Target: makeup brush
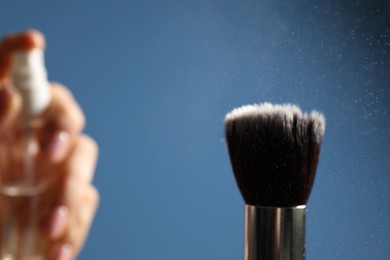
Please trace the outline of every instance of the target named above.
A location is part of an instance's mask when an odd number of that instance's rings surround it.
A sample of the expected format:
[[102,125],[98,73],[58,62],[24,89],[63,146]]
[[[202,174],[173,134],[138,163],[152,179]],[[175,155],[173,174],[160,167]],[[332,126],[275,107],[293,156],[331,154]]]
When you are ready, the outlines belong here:
[[325,128],[325,118],[320,112],[314,111],[309,114],[302,113],[299,107],[291,104],[275,105],[267,103],[238,107],[225,116],[225,132],[231,163],[236,181],[246,204],[245,209],[245,260],[305,260],[305,229],[306,207],[313,184],[319,157],[320,149]]

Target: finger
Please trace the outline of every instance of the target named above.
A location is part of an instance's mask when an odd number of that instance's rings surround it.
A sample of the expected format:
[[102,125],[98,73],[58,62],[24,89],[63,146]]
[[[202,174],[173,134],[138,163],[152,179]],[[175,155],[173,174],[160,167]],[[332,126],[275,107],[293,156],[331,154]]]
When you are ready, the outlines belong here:
[[44,115],[46,121],[50,122],[51,124],[55,125],[59,128],[63,129],[72,133],[80,133],[84,127],[85,123],[84,115],[80,107],[73,96],[69,89],[58,83],[52,83],[52,100],[50,106]]
[[62,243],[68,243],[72,245],[74,253],[74,256],[78,254],[84,245],[86,240],[96,212],[99,202],[99,195],[95,187],[91,186],[84,190],[84,195],[80,199],[79,207],[77,212],[73,212],[70,219],[68,228],[63,239]]
[[0,135],[0,139],[5,138],[3,135],[10,127],[17,117],[20,111],[21,107],[21,98],[19,94],[15,91],[14,91],[3,82],[0,81]]
[[77,203],[78,190],[83,188],[83,186],[91,184],[94,175],[98,154],[98,147],[95,141],[88,136],[82,135],[77,138],[66,160],[52,167],[51,170],[54,174],[48,175],[48,183],[51,184],[45,196],[51,208],[61,205],[67,206],[69,209]]
[[98,156],[98,146],[96,142],[91,138],[89,136],[83,135],[78,140],[77,144],[74,149],[71,156],[68,161],[68,181],[73,181],[78,183],[91,184],[95,171],[96,164]]
[[77,144],[74,149],[67,163],[68,167],[68,181],[74,181],[78,183],[82,183],[89,184],[91,183],[94,175],[98,154],[98,146],[96,142],[91,138],[89,136],[83,135],[78,140]]
[[41,136],[41,147],[44,155],[50,160],[55,163],[62,161],[68,153],[74,140],[84,128],[85,122],[85,118],[82,110],[68,89],[61,85],[57,84],[53,84],[52,89],[52,101],[49,108],[45,112],[42,119],[47,122]]
[[0,82],[8,79],[10,75],[11,60],[10,58],[12,53],[16,51],[23,51],[32,49],[36,48],[45,49],[45,39],[42,33],[36,30],[31,29],[17,34],[12,34],[8,35],[1,40],[0,45]]
[[54,240],[49,250],[49,259],[74,259],[78,255],[86,240],[95,215],[99,202],[99,196],[97,190],[93,186],[88,185],[79,191],[83,194],[79,194],[77,204],[72,207],[72,210],[69,210],[69,215],[67,223],[62,234],[58,239]]
[[49,231],[49,237],[51,240],[55,240],[62,236],[64,233],[69,221],[69,211],[68,207],[63,205],[60,205],[55,208],[52,211],[49,223],[49,228],[48,233]]

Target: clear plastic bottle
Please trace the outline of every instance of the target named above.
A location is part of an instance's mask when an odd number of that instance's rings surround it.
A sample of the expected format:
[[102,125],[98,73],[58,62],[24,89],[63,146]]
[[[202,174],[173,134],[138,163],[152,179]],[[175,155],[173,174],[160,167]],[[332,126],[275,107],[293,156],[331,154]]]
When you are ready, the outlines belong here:
[[41,113],[46,109],[50,101],[50,91],[48,86],[47,75],[44,65],[43,50],[39,49],[33,49],[28,51],[13,53],[11,61],[12,83],[19,93],[22,99],[22,109],[20,116],[3,136],[1,136],[0,149],[0,225],[1,235],[0,254],[2,260],[35,260],[44,259],[45,244],[43,232],[45,232],[45,223],[43,217],[47,215],[49,209],[47,202],[49,198],[45,197],[45,192],[49,185],[47,176],[50,172],[50,166],[44,159],[40,149],[39,138],[42,134],[43,122],[40,118]]

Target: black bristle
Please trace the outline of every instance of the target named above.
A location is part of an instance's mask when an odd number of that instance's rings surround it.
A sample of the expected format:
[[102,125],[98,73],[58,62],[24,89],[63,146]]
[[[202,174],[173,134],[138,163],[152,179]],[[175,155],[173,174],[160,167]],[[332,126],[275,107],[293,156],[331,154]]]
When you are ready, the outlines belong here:
[[290,104],[282,105],[274,105],[265,102],[264,104],[245,106],[234,110],[225,117],[225,131],[231,162],[235,177],[246,204],[259,206],[282,207],[288,207],[302,205],[306,205],[312,188],[315,176],[325,124],[324,116],[320,113],[315,111],[309,115],[301,113],[298,107]]

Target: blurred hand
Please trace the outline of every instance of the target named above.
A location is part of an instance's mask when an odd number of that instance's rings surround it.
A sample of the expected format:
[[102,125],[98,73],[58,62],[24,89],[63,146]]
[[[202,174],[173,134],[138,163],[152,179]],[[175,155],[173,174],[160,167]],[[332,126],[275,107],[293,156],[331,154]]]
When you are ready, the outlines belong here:
[[[41,196],[44,204],[43,208],[39,209],[42,216],[42,230],[48,241],[45,259],[74,259],[84,244],[98,204],[98,193],[91,183],[94,174],[98,151],[96,143],[89,137],[82,134],[85,122],[84,116],[79,106],[68,89],[58,84],[51,84],[52,100],[49,106],[41,116],[44,123],[39,139],[39,143],[44,159],[51,167],[50,184]],[[13,131],[21,109],[21,97],[13,87],[10,78],[10,54],[16,51],[27,50],[37,47],[44,47],[45,41],[42,34],[33,30],[7,36],[0,43],[0,145],[4,140],[5,133]]]

